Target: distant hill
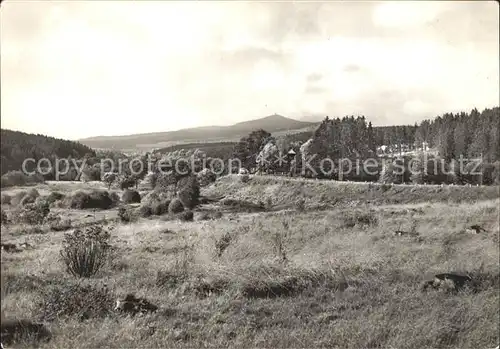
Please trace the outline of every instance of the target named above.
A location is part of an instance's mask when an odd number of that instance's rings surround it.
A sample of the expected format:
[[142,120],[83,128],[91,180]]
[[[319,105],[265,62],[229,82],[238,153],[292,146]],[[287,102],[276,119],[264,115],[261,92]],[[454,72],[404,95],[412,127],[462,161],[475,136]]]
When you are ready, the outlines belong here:
[[282,132],[307,128],[315,124],[315,123],[299,121],[276,114],[262,118],[243,122],[228,126],[212,126],[183,129],[175,131],[119,136],[103,136],[87,138],[79,140],[82,143],[93,148],[100,149],[112,149],[129,150],[138,149],[149,150],[157,148],[166,147],[182,143],[232,142],[237,141],[242,137],[254,130],[262,128],[271,133]]
[[1,158],[1,173],[3,174],[11,170],[21,170],[23,161],[27,158],[33,158],[37,161],[42,158],[51,158],[54,156],[61,158],[66,158],[70,157],[77,158],[81,158],[88,154],[95,156],[95,151],[89,147],[78,142],[54,138],[39,134],[32,134],[4,129],[1,129],[1,135],[0,140],[1,146],[0,150]]
[[208,158],[209,157],[221,159],[227,159],[231,157],[233,153],[233,150],[237,142],[212,142],[210,143],[192,143],[180,144],[167,147],[155,150],[155,151],[163,154],[180,150],[193,150],[198,149],[204,152]]

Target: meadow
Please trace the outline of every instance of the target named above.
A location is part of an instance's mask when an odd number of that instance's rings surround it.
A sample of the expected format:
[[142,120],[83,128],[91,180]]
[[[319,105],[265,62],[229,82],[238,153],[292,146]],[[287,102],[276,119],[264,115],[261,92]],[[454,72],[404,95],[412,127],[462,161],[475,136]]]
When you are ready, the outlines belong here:
[[[37,343],[27,338],[6,347],[21,348],[31,345],[41,348],[192,348],[196,347],[341,348],[492,348],[498,345],[500,272],[499,267],[499,187],[385,185],[252,176],[246,184],[236,176],[225,176],[201,191],[204,197],[217,198],[194,209],[194,221],[184,222],[167,215],[141,218],[126,224],[117,220],[117,207],[105,210],[81,210],[56,207],[51,210],[71,219],[71,226],[99,223],[111,232],[112,257],[101,271],[91,278],[76,278],[66,272],[60,253],[64,235],[72,229],[58,231],[42,226],[36,231],[23,224],[2,225],[2,243],[28,243],[30,247],[17,252],[1,252],[1,318],[24,318],[44,323],[53,335],[50,341]],[[422,284],[436,273],[456,272],[468,273],[474,282],[461,290],[440,289],[422,290]],[[130,292],[159,306],[156,312],[132,316],[115,311],[115,300]],[[56,191],[68,194],[78,190],[104,189],[100,183],[51,183],[35,186],[42,197]],[[466,228],[477,224],[485,230],[475,235]],[[15,192],[30,188],[12,188],[1,193],[14,196]],[[7,213],[14,212],[12,205],[1,205]],[[413,232],[404,236],[395,235],[396,231]]]

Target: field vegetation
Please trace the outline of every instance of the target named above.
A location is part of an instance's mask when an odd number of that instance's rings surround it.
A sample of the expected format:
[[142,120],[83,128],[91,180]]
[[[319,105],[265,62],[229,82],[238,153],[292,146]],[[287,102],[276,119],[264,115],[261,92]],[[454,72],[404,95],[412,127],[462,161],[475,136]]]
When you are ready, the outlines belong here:
[[[226,176],[201,189],[201,195],[195,203],[196,189],[177,188],[183,199],[149,190],[140,192],[141,203],[131,202],[121,188],[108,191],[105,183],[48,183],[2,190],[2,235],[1,274],[2,318],[22,318],[44,324],[51,334],[50,341],[37,341],[33,335],[19,335],[8,347],[71,348],[117,347],[312,347],[359,348],[492,348],[498,345],[499,261],[499,187],[421,186],[338,182],[253,176],[243,183],[238,176]],[[461,289],[452,287],[424,290],[422,284],[437,273],[459,272],[468,274],[472,281]],[[158,309],[134,315],[115,308],[116,299],[130,299],[127,294],[146,299]],[[165,201],[171,200],[165,208],[145,216],[139,213]],[[37,213],[32,221],[19,220],[19,209]],[[475,235],[467,229],[473,224],[485,230]],[[72,204],[87,200],[96,204],[89,207]],[[413,232],[406,235],[396,235],[397,231]],[[8,243],[18,247],[7,250]],[[120,219],[127,213],[129,220]]]

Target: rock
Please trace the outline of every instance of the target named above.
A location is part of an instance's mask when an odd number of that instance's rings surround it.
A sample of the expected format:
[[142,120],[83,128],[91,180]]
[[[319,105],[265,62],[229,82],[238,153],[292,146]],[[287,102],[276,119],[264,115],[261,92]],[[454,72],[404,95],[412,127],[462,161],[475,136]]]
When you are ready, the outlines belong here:
[[464,286],[472,281],[471,277],[465,274],[456,272],[452,272],[450,273],[446,273],[436,274],[433,279],[424,281],[423,288],[425,290],[430,287],[435,289],[439,289],[446,285],[451,283],[451,285],[454,290],[458,290],[464,287]]
[[6,252],[19,252],[21,251],[17,246],[16,244],[10,243],[1,243],[1,250],[3,250]]
[[50,331],[42,324],[38,323],[34,323],[29,320],[24,319],[18,320],[10,320],[2,319],[0,329],[1,327],[1,343],[8,345],[13,343],[24,339],[29,340],[41,341],[42,340],[50,340],[51,336]]
[[466,229],[466,232],[476,234],[478,234],[482,232],[486,232],[486,230],[480,226],[478,225],[472,225]]
[[134,315],[140,313],[155,312],[158,308],[157,306],[151,303],[147,300],[143,298],[137,298],[132,294],[128,294],[124,299],[118,299],[116,302],[115,311],[119,311],[130,314]]

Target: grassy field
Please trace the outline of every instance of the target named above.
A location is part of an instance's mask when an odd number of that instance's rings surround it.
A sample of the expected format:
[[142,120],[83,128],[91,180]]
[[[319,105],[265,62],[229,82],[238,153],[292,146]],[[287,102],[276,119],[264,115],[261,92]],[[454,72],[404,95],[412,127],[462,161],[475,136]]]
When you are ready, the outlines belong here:
[[[52,341],[37,346],[41,348],[164,348],[168,347],[367,348],[493,348],[499,344],[499,198],[498,187],[476,187],[392,186],[254,177],[242,184],[236,176],[227,176],[202,191],[203,196],[225,196],[224,201],[201,206],[197,211],[222,211],[222,218],[207,221],[197,220],[201,213],[196,213],[194,222],[159,219],[144,219],[128,224],[112,223],[113,257],[101,273],[91,279],[79,280],[66,273],[59,257],[64,232],[50,232],[42,234],[22,234],[20,227],[2,227],[2,242],[29,243],[34,247],[17,253],[2,252],[1,276],[2,318],[25,318],[44,322],[53,334]],[[463,271],[472,277],[475,287],[453,292],[441,290],[421,291],[422,282],[435,273]],[[124,316],[113,311],[114,300],[128,293],[146,298],[160,308],[156,313],[134,317]],[[47,191],[85,189],[86,184],[55,184],[47,185]],[[87,211],[61,210],[62,214],[73,215],[73,221],[92,219]],[[47,318],[47,308],[56,307],[54,298],[64,305],[55,317]],[[245,210],[246,202],[263,203],[261,213]],[[472,224],[481,225],[487,232],[471,235],[465,229]],[[419,236],[394,236],[396,230],[415,231]],[[117,214],[114,209],[96,213],[107,218]],[[222,205],[228,198],[241,205]],[[26,342],[11,347],[26,347]]]

